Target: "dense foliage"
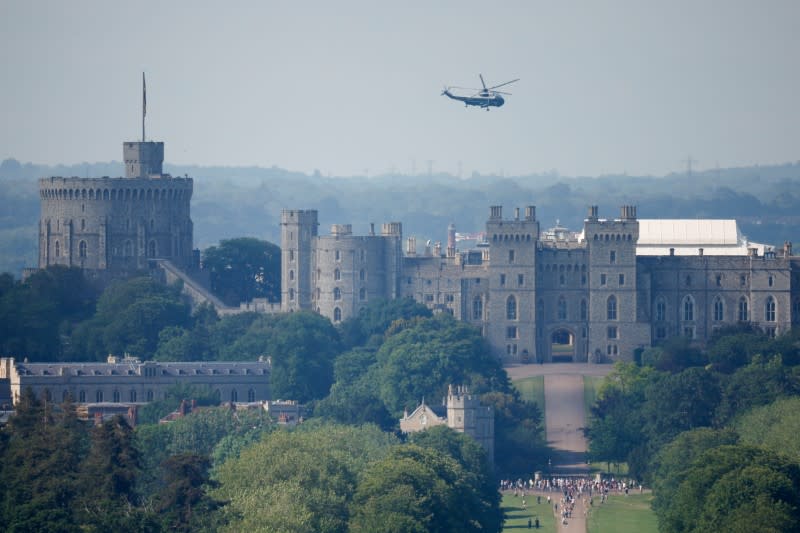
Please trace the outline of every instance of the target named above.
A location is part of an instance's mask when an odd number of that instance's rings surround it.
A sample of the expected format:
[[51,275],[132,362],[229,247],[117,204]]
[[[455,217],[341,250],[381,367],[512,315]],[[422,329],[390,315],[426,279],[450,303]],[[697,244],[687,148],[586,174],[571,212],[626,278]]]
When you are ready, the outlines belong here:
[[662,532],[739,531],[792,531],[800,529],[800,493],[797,489],[800,466],[796,438],[800,419],[796,414],[800,395],[800,333],[793,331],[773,339],[752,328],[742,327],[720,332],[704,350],[677,339],[643,352],[643,366],[620,362],[606,380],[592,411],[587,434],[590,440],[590,455],[594,461],[627,462],[631,474],[652,484],[655,493],[654,506]]
[[244,301],[249,301],[255,298],[265,298],[271,301],[280,301],[280,264],[281,252],[279,247],[272,243],[254,238],[244,237],[240,238],[222,240],[218,246],[212,246],[203,251],[203,268],[210,273],[212,291],[226,303],[235,306]]

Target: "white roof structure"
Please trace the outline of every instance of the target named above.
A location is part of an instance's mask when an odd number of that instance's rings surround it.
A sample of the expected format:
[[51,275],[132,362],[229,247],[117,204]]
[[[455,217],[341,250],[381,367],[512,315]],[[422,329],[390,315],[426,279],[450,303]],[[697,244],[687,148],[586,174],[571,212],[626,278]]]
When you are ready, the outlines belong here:
[[639,235],[636,251],[636,256],[670,256],[670,250],[674,248],[674,255],[679,256],[698,255],[701,247],[704,255],[719,256],[747,256],[750,249],[756,248],[758,256],[763,256],[765,252],[775,251],[773,246],[750,242],[739,230],[736,220],[732,219],[639,219]]

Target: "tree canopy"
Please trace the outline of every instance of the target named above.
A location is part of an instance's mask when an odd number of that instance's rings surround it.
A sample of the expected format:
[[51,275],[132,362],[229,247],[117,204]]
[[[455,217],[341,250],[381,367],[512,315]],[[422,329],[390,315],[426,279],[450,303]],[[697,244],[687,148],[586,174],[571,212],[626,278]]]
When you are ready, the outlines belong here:
[[203,267],[210,272],[212,291],[229,305],[234,305],[257,298],[265,298],[271,301],[280,301],[281,282],[280,275],[281,252],[278,246],[269,242],[249,237],[222,240],[219,245],[206,248],[203,253]]

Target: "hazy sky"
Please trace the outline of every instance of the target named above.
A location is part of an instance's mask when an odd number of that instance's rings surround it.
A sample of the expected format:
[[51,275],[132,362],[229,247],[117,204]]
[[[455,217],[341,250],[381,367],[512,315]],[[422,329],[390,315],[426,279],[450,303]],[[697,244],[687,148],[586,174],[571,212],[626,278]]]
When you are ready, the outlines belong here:
[[[121,160],[121,142],[141,137],[141,72],[147,71],[148,139],[165,141],[166,162],[181,164],[277,166],[332,175],[424,171],[431,159],[434,171],[495,172],[508,175],[555,170],[564,175],[596,175],[604,173],[661,174],[682,169],[689,154],[699,161],[695,168],[781,163],[800,159],[800,1],[556,1],[286,2],[25,1],[1,0],[0,9],[0,157],[47,164]],[[480,72],[492,85],[519,77],[505,106],[488,112],[463,106],[440,95],[443,85],[476,86]]]

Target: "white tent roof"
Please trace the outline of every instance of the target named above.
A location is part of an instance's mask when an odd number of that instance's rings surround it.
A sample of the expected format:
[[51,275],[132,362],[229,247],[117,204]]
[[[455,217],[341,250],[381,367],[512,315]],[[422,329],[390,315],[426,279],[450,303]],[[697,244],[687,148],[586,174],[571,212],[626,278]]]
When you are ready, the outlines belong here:
[[698,255],[701,247],[705,255],[748,255],[748,248],[756,248],[758,255],[763,255],[765,251],[773,250],[771,246],[750,242],[740,233],[736,220],[730,219],[639,219],[639,238],[637,242],[637,255],[653,256],[670,255],[670,248],[674,249],[675,255]]

